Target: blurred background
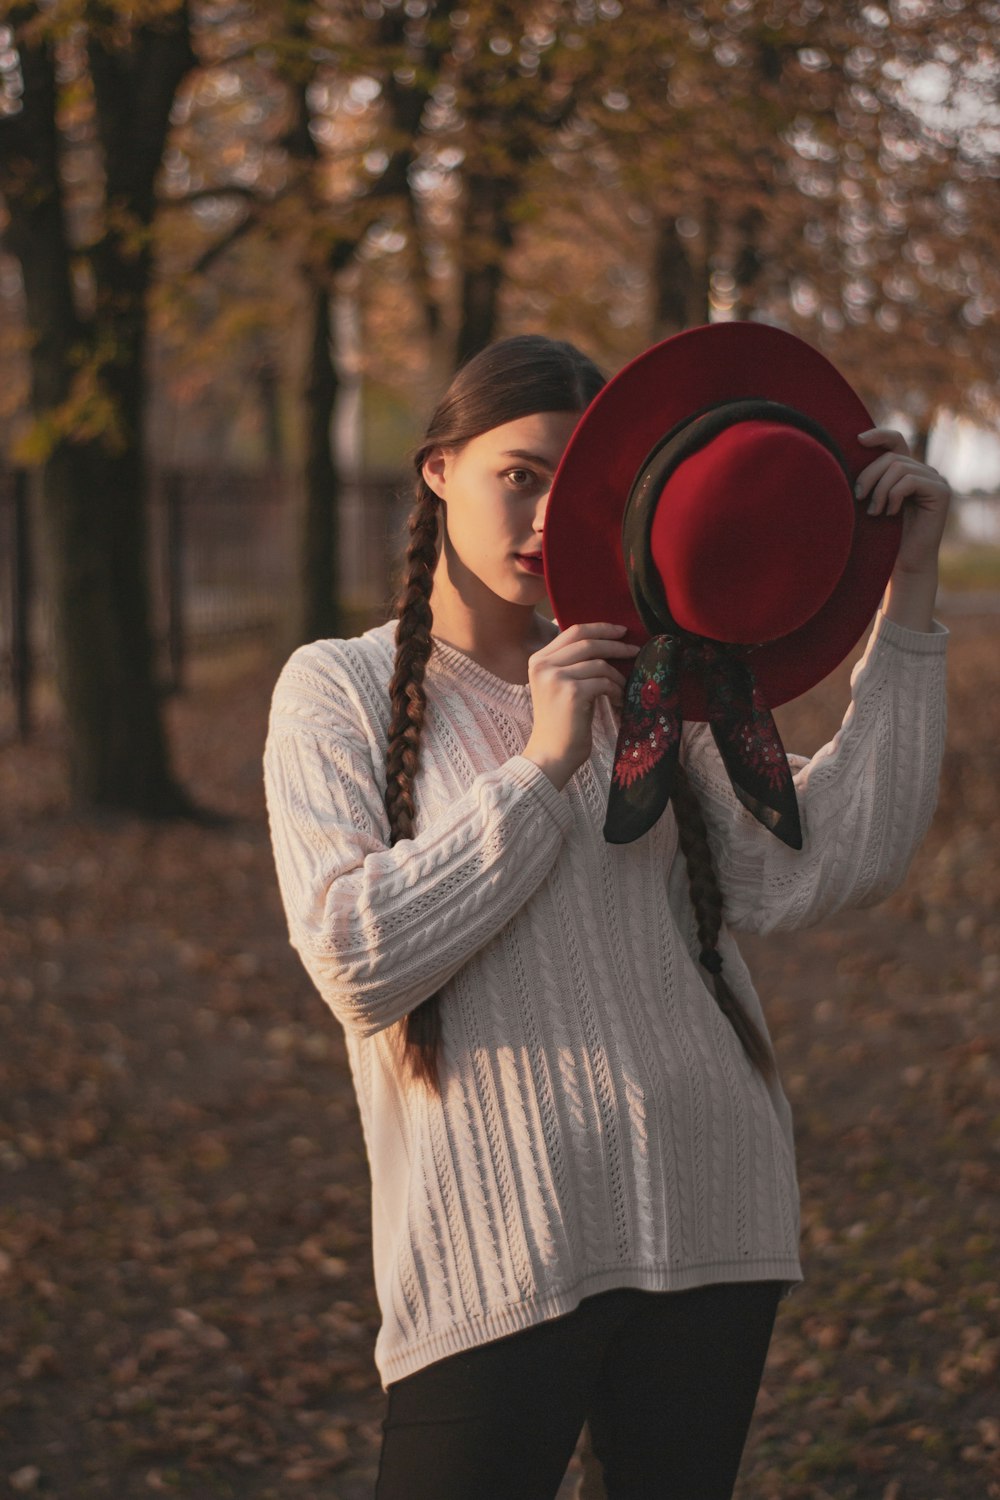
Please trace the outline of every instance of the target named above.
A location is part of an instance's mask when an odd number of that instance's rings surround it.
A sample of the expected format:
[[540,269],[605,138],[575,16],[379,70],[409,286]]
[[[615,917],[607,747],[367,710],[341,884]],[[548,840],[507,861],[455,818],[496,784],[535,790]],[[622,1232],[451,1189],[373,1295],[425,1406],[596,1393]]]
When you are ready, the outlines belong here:
[[[658,338],[710,320],[758,318],[792,329],[827,352],[872,408],[953,481],[957,499],[945,548],[941,616],[952,632],[949,747],[937,820],[904,889],[885,906],[750,952],[798,1121],[808,1284],[784,1307],[745,1467],[745,1495],[767,1500],[989,1500],[1000,1495],[1000,1209],[1000,835],[1000,500],[1000,244],[1000,6],[993,0],[830,4],[820,0],[405,0],[171,1],[7,0],[0,24],[0,1494],[360,1498],[371,1493],[381,1407],[370,1354],[378,1317],[369,1280],[366,1166],[340,1036],[290,954],[270,863],[259,772],[268,698],[279,664],[298,641],[359,630],[386,617],[408,498],[408,455],[454,366],[495,336],[535,329],[574,340],[611,373]],[[834,732],[846,701],[849,664],[781,715],[786,743],[808,754]]]
[[7,695],[24,725],[28,675],[60,672],[77,799],[152,809],[177,797],[151,685],[179,686],[187,652],[252,632],[285,645],[365,625],[385,608],[407,490],[406,457],[454,366],[496,335],[536,328],[577,341],[611,373],[654,340],[703,321],[753,317],[787,325],[827,351],[882,419],[904,426],[917,453],[941,465],[960,494],[954,534],[995,564],[1000,451],[997,437],[1000,161],[996,4],[943,0],[843,6],[808,0],[723,0],[710,4],[570,0],[547,3],[256,3],[88,7],[8,4],[0,36],[0,195],[4,204],[0,352],[0,637]]

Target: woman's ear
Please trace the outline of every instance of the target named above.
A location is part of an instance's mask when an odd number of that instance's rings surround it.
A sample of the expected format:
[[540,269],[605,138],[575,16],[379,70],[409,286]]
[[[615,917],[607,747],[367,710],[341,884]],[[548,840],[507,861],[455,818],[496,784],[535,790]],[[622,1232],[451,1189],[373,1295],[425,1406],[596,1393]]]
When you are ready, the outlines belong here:
[[422,465],[422,475],[425,482],[432,491],[440,499],[444,500],[446,496],[447,464],[447,455],[445,449],[440,446],[435,446],[430,449]]

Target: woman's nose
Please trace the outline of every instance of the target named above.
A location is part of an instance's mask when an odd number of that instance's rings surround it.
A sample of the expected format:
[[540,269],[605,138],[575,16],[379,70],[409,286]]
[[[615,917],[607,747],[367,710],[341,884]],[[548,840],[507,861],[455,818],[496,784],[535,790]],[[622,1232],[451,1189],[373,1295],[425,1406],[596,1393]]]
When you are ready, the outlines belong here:
[[543,532],[548,503],[551,491],[551,485],[539,498],[536,505],[533,527],[539,535]]

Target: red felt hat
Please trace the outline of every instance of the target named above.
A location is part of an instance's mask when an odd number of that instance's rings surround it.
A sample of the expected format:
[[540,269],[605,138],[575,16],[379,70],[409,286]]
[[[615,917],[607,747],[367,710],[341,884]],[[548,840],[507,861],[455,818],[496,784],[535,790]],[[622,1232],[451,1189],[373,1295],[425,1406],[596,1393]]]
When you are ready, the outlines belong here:
[[[772,708],[804,692],[830,672],[853,648],[879,604],[899,547],[900,517],[869,517],[854,495],[854,479],[875,455],[856,441],[859,433],[876,425],[861,400],[826,357],[789,332],[758,323],[732,322],[688,330],[647,350],[613,378],[591,403],[571,437],[553,483],[544,530],[544,560],[549,593],[559,625],[608,620],[628,626],[628,638],[640,645],[662,630],[743,648],[761,699]],[[680,688],[683,718],[706,719],[706,696],[697,671],[685,671]]]

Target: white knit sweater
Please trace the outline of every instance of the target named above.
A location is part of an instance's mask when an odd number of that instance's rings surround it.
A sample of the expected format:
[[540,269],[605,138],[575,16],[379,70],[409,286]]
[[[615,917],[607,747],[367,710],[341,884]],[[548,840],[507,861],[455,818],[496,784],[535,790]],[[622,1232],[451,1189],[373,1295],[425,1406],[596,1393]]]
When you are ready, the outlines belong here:
[[[798,1203],[789,1106],[779,1086],[762,1083],[705,984],[672,814],[632,846],[608,846],[601,835],[617,727],[605,700],[597,707],[593,755],[561,793],[522,752],[532,725],[530,689],[499,680],[458,650],[436,643],[429,666],[415,837],[389,849],[383,795],[393,622],[353,640],[317,642],[294,653],[276,687],[265,761],[272,840],[292,940],[317,988],[345,1029],[372,1175],[374,1275],[383,1318],[375,1355],[384,1385],[449,1354],[568,1311],[587,1295],[616,1286],[666,1290],[737,1279],[799,1280]],[[899,883],[932,815],[944,732],[944,632],[912,633],[881,618],[853,678],[851,705],[837,737],[809,761],[793,758],[805,847],[795,853],[762,829],[736,801],[705,725],[685,728],[685,760],[706,814],[730,929],[760,932],[806,925],[846,905],[875,903]],[[409,1082],[399,1066],[395,1022],[442,986],[442,1095]],[[762,1024],[759,1001],[729,931],[719,941],[730,983]]]

